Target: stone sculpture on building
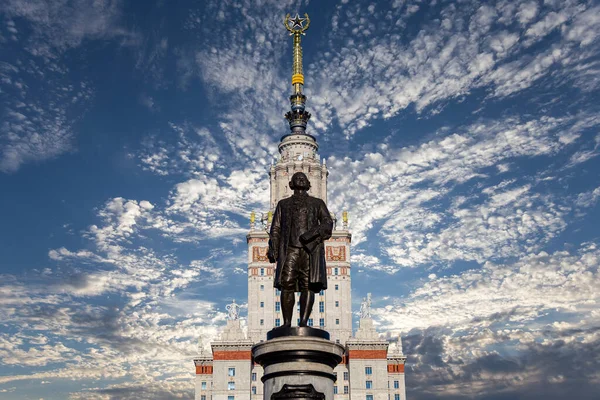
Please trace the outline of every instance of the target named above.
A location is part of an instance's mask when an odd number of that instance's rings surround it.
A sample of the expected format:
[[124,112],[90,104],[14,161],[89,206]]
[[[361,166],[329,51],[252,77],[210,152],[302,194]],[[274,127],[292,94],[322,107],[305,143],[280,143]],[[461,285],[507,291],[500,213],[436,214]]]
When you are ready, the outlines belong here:
[[361,303],[360,312],[360,318],[363,319],[371,318],[371,293],[368,293]]
[[231,304],[227,305],[226,308],[228,312],[228,319],[231,320],[237,320],[239,317],[239,313],[240,307],[237,303],[236,305],[235,299],[234,299]]

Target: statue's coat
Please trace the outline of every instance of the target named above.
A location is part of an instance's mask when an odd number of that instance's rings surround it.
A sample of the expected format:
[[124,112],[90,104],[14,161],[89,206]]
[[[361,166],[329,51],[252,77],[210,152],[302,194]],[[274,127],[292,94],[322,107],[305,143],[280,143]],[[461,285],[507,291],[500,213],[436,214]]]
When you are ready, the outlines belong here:
[[[306,195],[307,221],[308,231],[303,235],[311,240],[303,245],[309,253],[310,272],[309,279],[309,289],[314,292],[318,292],[327,289],[327,280],[324,242],[331,237],[333,226],[333,221],[323,200]],[[274,287],[281,290],[281,270],[286,258],[288,243],[291,232],[293,212],[293,196],[279,201],[274,214],[270,231],[269,247],[272,254],[277,254],[277,265],[275,273]]]

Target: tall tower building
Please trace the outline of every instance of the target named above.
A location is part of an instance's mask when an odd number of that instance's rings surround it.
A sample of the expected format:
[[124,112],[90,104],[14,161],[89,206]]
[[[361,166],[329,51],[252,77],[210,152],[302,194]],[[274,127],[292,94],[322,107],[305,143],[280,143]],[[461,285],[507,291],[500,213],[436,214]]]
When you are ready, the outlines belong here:
[[[305,172],[311,183],[310,195],[321,199],[327,203],[327,181],[329,173],[325,161],[320,159],[318,142],[315,137],[305,131],[311,114],[305,109],[306,97],[303,92],[304,78],[302,67],[301,38],[311,21],[305,13],[305,18],[286,16],[285,26],[293,38],[293,56],[291,108],[285,115],[290,127],[289,133],[283,135],[279,144],[279,159],[269,168],[270,191],[269,209],[257,215],[254,211],[250,218],[250,230],[247,235],[248,253],[248,304],[247,333],[243,332],[237,312],[230,312],[237,304],[230,305],[229,321],[220,338],[211,344],[212,356],[203,353],[194,360],[196,367],[196,400],[262,400],[262,366],[252,363],[250,350],[253,344],[266,340],[267,331],[282,324],[280,294],[273,286],[275,264],[271,264],[267,258],[268,236],[272,214],[279,200],[291,196],[293,192],[289,187],[290,178],[296,172]],[[335,368],[337,379],[334,390],[336,400],[405,400],[404,365],[406,358],[402,353],[401,345],[390,351],[388,342],[380,339],[374,328],[369,309],[370,298],[362,302],[359,328],[353,337],[352,329],[351,276],[350,252],[351,236],[348,225],[348,213],[343,211],[340,225],[334,215],[335,227],[331,238],[325,242],[328,289],[316,295],[309,325],[326,330],[330,333],[331,340],[346,346],[346,354],[342,363]],[[293,321],[299,322],[299,304],[294,311]]]

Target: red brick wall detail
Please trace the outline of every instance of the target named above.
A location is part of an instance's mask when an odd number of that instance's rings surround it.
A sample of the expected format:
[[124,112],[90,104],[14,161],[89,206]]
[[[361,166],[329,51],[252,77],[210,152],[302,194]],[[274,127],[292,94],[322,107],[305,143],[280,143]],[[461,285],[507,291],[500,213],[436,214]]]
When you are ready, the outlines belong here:
[[196,374],[212,374],[213,372],[213,367],[211,366],[196,366]]
[[349,350],[349,360],[356,359],[387,359],[387,350]]
[[213,360],[251,360],[251,351],[213,351]]
[[388,364],[388,372],[391,373],[404,373],[404,364]]

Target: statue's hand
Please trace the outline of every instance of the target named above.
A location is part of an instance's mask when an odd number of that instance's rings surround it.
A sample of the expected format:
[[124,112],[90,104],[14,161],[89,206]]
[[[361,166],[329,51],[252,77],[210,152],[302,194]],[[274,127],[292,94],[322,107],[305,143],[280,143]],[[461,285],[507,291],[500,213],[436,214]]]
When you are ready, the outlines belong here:
[[305,244],[309,243],[318,238],[318,233],[312,232],[309,231],[302,234],[299,239],[300,239],[301,243]]
[[267,252],[267,256],[270,262],[272,263],[276,263],[278,257],[277,252],[271,249],[270,248]]

